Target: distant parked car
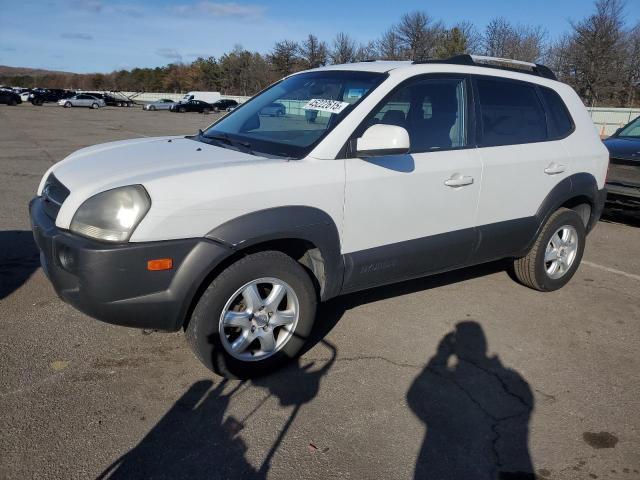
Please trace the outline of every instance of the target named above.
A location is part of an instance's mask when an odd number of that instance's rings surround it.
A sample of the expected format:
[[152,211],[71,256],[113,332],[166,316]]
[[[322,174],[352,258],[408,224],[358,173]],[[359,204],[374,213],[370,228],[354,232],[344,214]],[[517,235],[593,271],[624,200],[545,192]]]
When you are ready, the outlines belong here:
[[95,96],[90,95],[86,94],[79,94],[70,98],[58,100],[58,105],[63,106],[66,108],[75,107],[89,107],[95,109],[106,106],[106,104],[104,100]]
[[48,102],[57,102],[63,99],[69,98],[75,95],[75,93],[67,90],[59,89],[33,89],[29,95],[29,101],[34,105],[41,105]]
[[29,97],[31,93],[31,90],[26,90],[19,94],[19,95],[23,103],[29,101]]
[[122,94],[115,93],[115,94],[104,92],[82,92],[84,93],[104,100],[107,106],[130,107],[134,105],[134,102],[127,97]]
[[226,111],[230,111],[238,106],[238,102],[234,100],[230,99],[221,99],[211,104],[214,112]]
[[286,115],[286,109],[283,104],[278,102],[274,102],[261,109],[259,114],[263,116],[271,116],[278,117]]
[[606,185],[607,195],[607,202],[611,205],[619,205],[626,208],[640,209],[640,116],[625,126],[619,129],[610,137],[603,142],[609,151],[610,159]]
[[170,111],[182,113],[189,112],[208,113],[212,111],[212,105],[203,101],[197,100],[189,100],[191,101],[176,103],[170,107]]
[[144,105],[143,110],[149,111],[162,110],[170,110],[171,106],[177,103],[173,100],[164,98],[154,102]]
[[7,89],[0,89],[0,103],[9,105],[14,106],[18,104],[22,103],[20,96],[11,90]]

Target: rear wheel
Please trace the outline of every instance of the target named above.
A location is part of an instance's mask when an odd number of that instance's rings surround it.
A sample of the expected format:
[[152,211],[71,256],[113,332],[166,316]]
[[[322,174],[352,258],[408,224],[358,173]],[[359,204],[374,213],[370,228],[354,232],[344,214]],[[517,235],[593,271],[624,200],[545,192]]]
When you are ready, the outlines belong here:
[[157,108],[153,105],[150,105],[149,108],[150,111],[155,111],[156,109]]
[[206,367],[225,377],[245,378],[270,372],[298,354],[304,345],[314,322],[316,306],[316,292],[309,276],[302,266],[290,257],[280,252],[266,251],[246,256],[230,266],[214,279],[197,303],[185,332],[188,344]]
[[574,275],[579,265],[583,255],[586,237],[586,231],[582,218],[573,210],[562,208],[552,214],[540,232],[531,250],[525,257],[518,259],[514,262],[514,272],[518,280],[523,284],[531,288],[541,291],[552,291],[563,287]]
[[203,114],[208,114],[210,113],[210,109],[206,108],[204,109],[203,110]]
[[179,110],[180,113],[184,113],[186,112],[186,108],[182,107],[180,107]]
[[66,103],[65,101],[64,107],[66,108],[70,108],[72,107],[72,103],[68,101]]
[[97,103],[93,103],[91,106],[92,109],[97,109],[99,108],[99,104]]

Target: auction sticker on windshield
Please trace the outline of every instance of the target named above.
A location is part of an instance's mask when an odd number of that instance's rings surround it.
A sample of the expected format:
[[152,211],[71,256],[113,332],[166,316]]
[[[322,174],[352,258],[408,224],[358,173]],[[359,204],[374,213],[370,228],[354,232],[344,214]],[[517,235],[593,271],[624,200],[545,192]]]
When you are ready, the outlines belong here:
[[337,114],[343,111],[351,103],[327,99],[311,99],[303,108],[306,110],[312,110],[323,111]]

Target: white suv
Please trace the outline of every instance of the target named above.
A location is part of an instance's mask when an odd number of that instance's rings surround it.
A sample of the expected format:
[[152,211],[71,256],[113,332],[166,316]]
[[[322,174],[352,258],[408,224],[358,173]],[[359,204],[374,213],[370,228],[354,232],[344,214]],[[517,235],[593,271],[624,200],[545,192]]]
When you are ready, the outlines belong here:
[[[29,210],[43,266],[60,297],[94,318],[122,325],[173,331],[184,328],[189,345],[208,368],[227,376],[245,376],[267,372],[300,351],[314,324],[316,303],[341,294],[503,258],[513,259],[516,276],[524,285],[546,292],[565,285],[579,266],[587,234],[599,217],[603,206],[608,155],[578,95],[542,65],[479,57],[460,56],[440,62],[370,62],[332,66],[294,74],[276,83],[206,129],[192,136],[148,138],[97,145],[77,151],[47,171]],[[282,106],[282,115],[272,115],[273,105]]]

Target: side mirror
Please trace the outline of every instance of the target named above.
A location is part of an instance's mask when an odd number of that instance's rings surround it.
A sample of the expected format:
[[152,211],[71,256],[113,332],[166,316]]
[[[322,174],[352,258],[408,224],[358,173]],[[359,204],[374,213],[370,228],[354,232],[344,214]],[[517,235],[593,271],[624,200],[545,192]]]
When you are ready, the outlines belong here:
[[383,124],[377,124],[368,128],[360,138],[356,139],[355,144],[355,155],[358,157],[366,157],[390,155],[399,155],[408,153],[410,149],[410,140],[407,130],[399,126]]

